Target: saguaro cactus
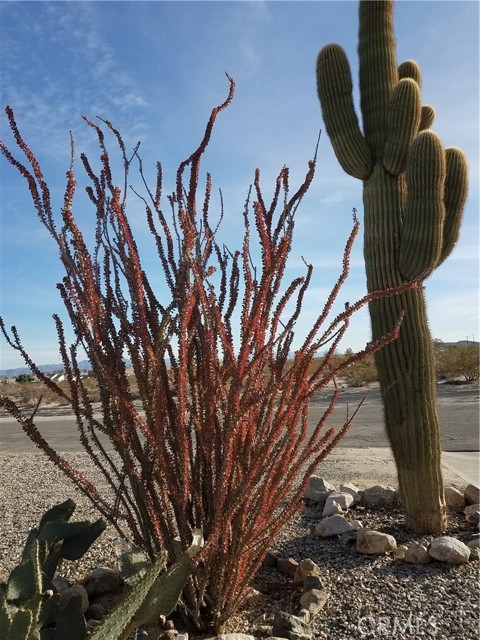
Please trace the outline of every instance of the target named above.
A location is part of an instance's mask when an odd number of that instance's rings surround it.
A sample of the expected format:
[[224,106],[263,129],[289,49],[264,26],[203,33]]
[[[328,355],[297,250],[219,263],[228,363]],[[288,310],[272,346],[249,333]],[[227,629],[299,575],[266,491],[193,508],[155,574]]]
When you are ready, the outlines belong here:
[[[317,63],[318,91],[326,127],[338,160],[345,171],[364,182],[364,249],[368,291],[392,287],[411,279],[423,280],[447,258],[456,243],[467,193],[467,164],[463,153],[457,148],[444,149],[440,138],[429,129],[436,114],[431,106],[421,106],[421,73],[417,64],[409,59],[397,68],[393,22],[393,2],[361,0],[359,12],[359,48],[361,109],[363,120],[363,133],[353,106],[351,73],[345,51],[336,44],[327,45],[320,52]],[[418,532],[438,532],[446,525],[438,417],[436,411],[436,382],[432,342],[429,330],[423,289],[414,289],[393,297],[372,301],[369,306],[373,340],[389,330],[403,309],[407,312],[399,339],[375,355],[383,398],[386,427],[397,467],[400,491],[403,495],[407,526]]]

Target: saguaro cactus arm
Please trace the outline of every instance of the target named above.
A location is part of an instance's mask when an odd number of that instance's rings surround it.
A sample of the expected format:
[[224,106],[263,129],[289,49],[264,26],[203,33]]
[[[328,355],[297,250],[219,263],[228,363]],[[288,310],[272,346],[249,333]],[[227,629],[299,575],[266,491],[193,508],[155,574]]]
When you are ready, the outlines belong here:
[[331,140],[334,151],[343,169],[352,176],[365,181],[371,174],[373,167],[373,162],[371,152],[362,134],[354,107],[352,89],[352,80],[350,68],[346,54],[340,46],[331,44],[323,48],[317,60],[317,86],[321,101],[327,132]]
[[437,265],[438,266],[449,256],[458,239],[463,212],[467,197],[468,191],[468,169],[466,157],[462,151],[455,147],[450,147],[445,150],[446,158],[446,172],[444,201],[445,205],[445,218],[442,250]]
[[443,238],[443,225],[445,217],[445,209],[443,199],[446,170],[445,155],[440,138],[432,132],[422,132],[416,138],[411,146],[410,155],[406,171],[407,201],[403,217],[403,226],[401,237],[398,264],[401,274],[407,279],[420,276],[424,273],[435,268],[441,253]]
[[392,92],[387,115],[387,131],[383,163],[386,170],[393,175],[400,175],[405,169],[411,143],[418,132],[421,118],[420,90],[418,84],[410,78],[404,78],[399,81]]

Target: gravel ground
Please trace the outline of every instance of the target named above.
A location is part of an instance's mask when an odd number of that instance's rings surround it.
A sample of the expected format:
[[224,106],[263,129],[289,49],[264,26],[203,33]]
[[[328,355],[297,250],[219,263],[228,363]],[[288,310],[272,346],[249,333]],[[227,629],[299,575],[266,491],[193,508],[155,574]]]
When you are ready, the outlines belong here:
[[[478,638],[479,602],[478,562],[473,561],[460,566],[450,566],[435,562],[420,567],[396,561],[392,556],[364,556],[341,544],[338,539],[320,539],[312,534],[315,524],[322,518],[318,506],[306,506],[297,518],[284,528],[274,547],[281,555],[295,559],[310,558],[320,566],[331,594],[326,607],[314,621],[315,639],[346,640],[357,638],[436,638],[458,640],[472,640]],[[4,581],[18,561],[27,535],[47,508],[70,497],[76,501],[77,508],[72,520],[97,519],[98,514],[88,501],[42,454],[0,454],[0,581]],[[259,635],[259,617],[268,624],[268,616],[278,609],[298,613],[300,592],[292,580],[273,569],[264,568],[257,576],[254,586],[258,593],[250,599],[244,610],[230,622],[228,630]],[[67,577],[76,580],[98,566],[115,566],[115,557],[112,541],[119,536],[110,526],[79,563],[64,562],[61,572]],[[360,511],[357,517],[363,524],[394,535],[399,544],[421,539],[405,529],[400,510]],[[318,472],[334,484],[342,480],[349,480],[362,488],[368,483],[357,481],[350,460],[351,477],[345,477],[345,468],[336,468],[328,461]],[[473,530],[460,515],[451,511],[448,534],[466,542]],[[76,453],[65,456],[90,478],[98,477],[86,454]]]

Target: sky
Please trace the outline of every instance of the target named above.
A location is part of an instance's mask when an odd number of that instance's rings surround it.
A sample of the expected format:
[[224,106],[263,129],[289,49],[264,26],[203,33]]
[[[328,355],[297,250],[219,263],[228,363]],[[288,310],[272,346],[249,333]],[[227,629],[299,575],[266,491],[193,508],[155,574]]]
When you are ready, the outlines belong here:
[[[289,166],[291,190],[301,182],[321,131],[315,180],[297,211],[294,243],[285,282],[301,274],[304,259],[314,265],[314,276],[297,327],[297,344],[310,328],[340,272],[343,248],[352,227],[352,209],[356,207],[362,224],[362,183],[344,173],[335,157],[323,123],[316,89],[315,66],[319,49],[334,41],[346,50],[354,77],[355,99],[358,108],[358,60],[357,55],[358,3],[349,1],[245,1],[26,2],[0,1],[0,138],[15,148],[2,108],[10,104],[23,135],[40,162],[59,214],[69,160],[69,129],[74,133],[77,149],[95,157],[95,138],[80,116],[108,118],[121,132],[130,150],[140,140],[143,161],[151,176],[156,160],[163,162],[165,193],[173,191],[176,168],[199,144],[212,108],[223,101],[229,91],[225,71],[235,79],[236,91],[232,105],[220,114],[203,165],[212,175],[215,194],[222,190],[225,213],[219,237],[233,250],[241,245],[243,205],[256,168],[260,167],[266,201],[271,194],[275,178],[283,165]],[[479,2],[399,0],[394,7],[398,62],[415,59],[423,73],[422,102],[434,106],[438,116],[432,128],[447,146],[459,146],[469,158],[470,188],[459,241],[451,257],[425,282],[431,335],[444,341],[478,340],[479,244]],[[56,287],[63,274],[54,242],[37,218],[25,183],[4,158],[0,159],[0,223],[1,277],[0,312],[8,327],[14,324],[36,364],[60,363],[53,312],[68,320]],[[361,229],[353,251],[350,276],[340,294],[336,311],[366,294]],[[161,275],[146,233],[145,217],[138,201],[131,199],[130,219],[149,273],[161,289]],[[362,349],[370,339],[369,313],[365,308],[354,317],[340,349]],[[93,211],[81,196],[73,210],[80,228],[91,231]],[[2,340],[0,369],[23,366],[23,359]],[[218,212],[218,197],[212,206]]]

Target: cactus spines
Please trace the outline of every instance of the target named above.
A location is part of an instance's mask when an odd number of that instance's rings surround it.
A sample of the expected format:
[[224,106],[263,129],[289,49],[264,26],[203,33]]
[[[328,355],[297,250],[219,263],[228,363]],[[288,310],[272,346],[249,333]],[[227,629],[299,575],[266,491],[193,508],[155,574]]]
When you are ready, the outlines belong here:
[[327,131],[332,143],[336,155],[343,169],[354,177],[364,180],[369,177],[373,168],[373,162],[371,152],[361,132],[353,103],[351,74],[348,60],[343,50],[338,45],[332,44],[324,48],[322,56],[318,58],[317,71],[317,83],[319,94],[329,115],[325,118]]
[[37,527],[32,529],[27,537],[20,563],[11,572],[6,585],[0,585],[0,639],[5,640],[40,640],[40,637],[47,637],[53,640],[83,640],[86,636],[86,626],[79,598],[64,598],[55,592],[51,582],[58,564],[62,558],[77,559],[86,552],[93,542],[105,528],[105,522],[101,519],[93,523],[85,522],[68,522],[75,509],[75,504],[71,499],[46,511]]
[[387,114],[387,131],[385,143],[383,164],[386,170],[393,175],[398,175],[404,171],[407,163],[407,158],[411,144],[418,132],[421,118],[420,90],[418,84],[410,78],[404,78],[399,81],[392,91],[389,108]]
[[461,222],[461,216],[458,212],[462,212],[466,202],[468,191],[468,169],[465,156],[460,149],[454,147],[450,147],[445,150],[446,161],[445,197],[444,195],[445,211],[444,236],[442,250],[437,266],[441,264],[450,254],[458,239]]
[[436,114],[435,110],[432,106],[428,105],[423,105],[422,108],[421,114],[420,131],[422,131],[430,128],[434,121]]
[[[444,149],[439,137],[429,130],[435,118],[433,106],[421,105],[421,70],[415,61],[407,60],[397,67],[393,23],[393,0],[359,1],[359,24],[360,100],[363,125],[363,134],[353,107],[350,68],[345,54],[339,45],[328,44],[320,53],[317,62],[317,86],[325,124],[338,160],[346,172],[363,180],[365,221],[364,250],[368,288],[370,292],[398,285],[409,280],[423,280],[447,258],[457,240],[467,193],[467,164],[463,153],[455,148]],[[397,467],[400,489],[403,494],[407,525],[417,532],[439,532],[445,527],[445,505],[441,469],[439,428],[436,410],[436,383],[432,342],[428,326],[423,289],[419,288],[389,298],[372,301],[369,306],[374,340],[388,331],[403,309],[406,313],[399,339],[375,355],[385,411],[385,423]],[[360,171],[360,157],[370,159]]]
[[413,60],[407,60],[399,65],[398,69],[398,73],[399,79],[408,78],[413,79],[421,89],[421,70],[418,64]]

